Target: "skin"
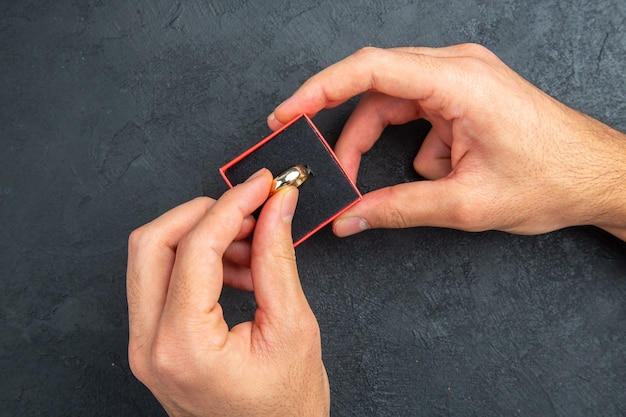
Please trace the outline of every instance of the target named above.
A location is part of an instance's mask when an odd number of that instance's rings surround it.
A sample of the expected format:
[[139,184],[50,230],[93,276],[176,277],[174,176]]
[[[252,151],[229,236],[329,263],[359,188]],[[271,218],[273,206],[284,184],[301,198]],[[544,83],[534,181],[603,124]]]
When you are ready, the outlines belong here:
[[[246,182],[225,193],[218,201],[207,198],[199,198],[175,208],[130,235],[127,283],[130,328],[129,359],[132,371],[153,393],[171,416],[328,416],[330,407],[328,379],[322,361],[319,327],[302,291],[297,271],[291,233],[291,222],[299,191],[290,185],[267,200],[256,226],[250,214],[268,199],[272,177],[268,170],[262,170]],[[223,284],[254,291],[258,307],[253,321],[240,324],[229,330],[218,301]],[[245,238],[255,229],[252,244]]]
[[[428,180],[397,185],[373,191],[334,222],[333,229],[339,237],[378,227],[442,226],[472,231],[493,229],[526,234],[542,233],[573,225],[596,225],[626,240],[626,136],[617,131],[554,100],[524,80],[489,51],[477,45],[460,45],[446,48],[363,49],[312,77],[268,117],[268,125],[275,130],[300,113],[314,114],[363,93],[361,101],[346,124],[335,151],[350,176],[356,180],[362,155],[372,147],[386,126],[421,118],[431,121],[432,128],[415,159],[414,168]],[[132,371],[154,394],[171,416],[328,416],[330,412],[330,391],[321,353],[319,327],[303,293],[298,276],[291,234],[291,222],[299,191],[290,185],[268,199],[272,177],[268,170],[261,170],[247,181],[226,192],[218,201],[203,197],[178,206],[130,235],[127,280],[130,331],[129,358]],[[258,307],[253,321],[228,328],[218,301],[224,284],[254,292]],[[257,222],[249,215],[267,200]]]
[[335,235],[346,236],[371,228],[387,227],[439,226],[474,231],[493,229],[522,234],[536,234],[576,225],[596,225],[626,240],[626,142],[625,135],[560,103],[529,83],[513,71],[488,50],[478,45],[467,44],[437,49],[425,48],[363,49],[312,77],[268,117],[268,125],[274,130],[300,113],[315,114],[322,109],[336,106],[359,94],[364,93],[357,107],[347,122],[335,148],[336,155],[352,178],[356,180],[362,155],[372,147],[386,126],[423,118],[431,122],[432,127],[414,161],[415,170],[429,180],[397,185],[373,191],[333,223]]

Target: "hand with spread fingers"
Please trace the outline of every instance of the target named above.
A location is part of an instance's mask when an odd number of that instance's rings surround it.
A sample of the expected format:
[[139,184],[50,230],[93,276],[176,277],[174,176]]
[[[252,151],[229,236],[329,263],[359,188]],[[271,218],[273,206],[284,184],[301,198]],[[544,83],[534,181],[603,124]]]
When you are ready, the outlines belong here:
[[536,234],[576,225],[596,225],[626,241],[626,135],[564,105],[533,86],[508,67],[491,52],[478,45],[467,44],[443,48],[404,48],[388,49],[366,48],[314,75],[268,117],[268,125],[274,130],[301,112],[313,116],[322,109],[336,106],[359,94],[365,93],[345,126],[335,148],[336,153],[351,177],[356,180],[362,154],[372,147],[385,127],[391,124],[402,124],[421,117],[433,125],[413,163],[417,172],[428,180],[401,184],[373,191],[334,222],[333,229],[338,236],[347,236],[370,228],[389,227],[436,226],[478,231],[493,229],[522,234]]
[[[272,178],[268,170],[262,170],[243,183],[226,192],[219,200],[200,198],[177,207],[132,233],[130,238],[127,283],[130,328],[129,359],[133,373],[150,389],[171,416],[329,416],[330,398],[328,381],[322,360],[319,327],[300,286],[291,236],[291,221],[299,194],[295,187],[287,187],[267,200],[256,224],[250,214],[264,203],[268,197]],[[253,321],[240,324],[229,330],[218,301],[223,284],[254,291],[258,307]],[[255,234],[251,244],[247,238],[253,229]]]

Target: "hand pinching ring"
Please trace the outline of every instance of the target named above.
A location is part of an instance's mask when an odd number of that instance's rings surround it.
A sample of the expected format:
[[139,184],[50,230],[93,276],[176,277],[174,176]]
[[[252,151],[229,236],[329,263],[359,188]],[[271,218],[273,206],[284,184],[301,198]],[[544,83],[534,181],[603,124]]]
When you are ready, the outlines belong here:
[[274,178],[271,191],[270,196],[277,192],[281,189],[287,186],[292,185],[298,187],[308,179],[311,174],[311,170],[306,166],[301,165],[297,165],[288,169],[276,177]]

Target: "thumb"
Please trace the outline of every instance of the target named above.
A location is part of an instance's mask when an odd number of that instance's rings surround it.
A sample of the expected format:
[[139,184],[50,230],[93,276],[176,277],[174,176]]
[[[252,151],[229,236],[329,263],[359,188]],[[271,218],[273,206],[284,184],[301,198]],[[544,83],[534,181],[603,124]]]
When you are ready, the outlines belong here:
[[457,187],[453,182],[447,179],[433,181],[422,181],[400,184],[376,190],[364,195],[362,200],[335,220],[333,224],[333,232],[340,237],[346,237],[371,228],[403,228],[419,226],[454,227],[459,228],[455,207],[458,207],[460,193],[453,189]]
[[291,222],[297,203],[299,193],[296,187],[289,186],[272,196],[265,204],[257,222],[252,243],[251,264],[252,281],[256,300],[258,306],[255,321],[260,326],[268,325],[271,329],[283,328],[287,325],[297,325],[301,318],[313,315],[301,287],[296,264],[295,254],[291,232]]

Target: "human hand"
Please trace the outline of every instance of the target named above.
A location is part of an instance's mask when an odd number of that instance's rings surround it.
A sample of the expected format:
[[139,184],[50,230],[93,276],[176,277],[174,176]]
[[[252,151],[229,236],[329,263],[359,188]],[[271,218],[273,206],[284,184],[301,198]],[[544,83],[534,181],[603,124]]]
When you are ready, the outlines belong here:
[[[271,197],[266,203],[256,224],[250,214],[267,200],[272,178],[268,170],[262,170],[244,183],[228,191],[218,200],[199,198],[175,208],[132,233],[130,238],[127,283],[130,328],[129,359],[132,371],[153,393],[171,416],[329,416],[329,386],[321,355],[319,328],[300,285],[291,235],[291,221],[299,194],[295,187],[289,187]],[[218,301],[223,284],[253,290],[258,307],[253,321],[240,324],[229,330]],[[251,245],[246,238],[253,230],[255,235]]]
[[413,163],[415,170],[429,180],[397,185],[373,191],[334,222],[334,232],[342,237],[370,228],[384,227],[439,226],[474,231],[494,229],[523,234],[542,233],[573,225],[594,224],[626,239],[625,179],[626,175],[626,141],[623,134],[558,102],[527,82],[486,49],[477,45],[459,45],[445,48],[400,48],[387,50],[366,48],[313,76],[269,116],[268,125],[274,130],[299,113],[316,114],[319,110],[336,106],[356,95],[365,92],[360,102],[347,122],[334,150],[350,176],[356,180],[362,154],[371,148],[386,126],[423,118],[431,122],[432,127]]

